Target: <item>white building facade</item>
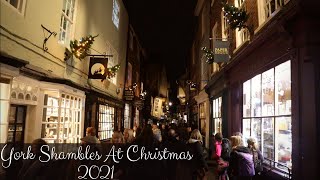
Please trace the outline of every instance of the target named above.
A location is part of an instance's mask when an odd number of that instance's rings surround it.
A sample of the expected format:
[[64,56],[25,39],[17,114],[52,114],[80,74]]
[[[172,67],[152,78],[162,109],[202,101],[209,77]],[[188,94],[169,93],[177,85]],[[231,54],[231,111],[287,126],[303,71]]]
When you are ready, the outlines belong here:
[[[121,101],[122,95],[121,86],[124,80],[127,41],[128,15],[121,0],[106,1],[102,0],[91,1],[79,0],[59,0],[55,1],[25,0],[12,1],[6,0],[1,0],[1,10],[0,49],[1,53],[0,62],[1,86],[0,143],[11,142],[20,142],[29,143],[38,138],[44,138],[47,142],[62,143],[77,143],[83,135],[85,127],[93,125],[84,121],[91,118],[86,116],[86,96],[92,91],[115,100]],[[102,55],[107,54],[113,56],[108,59],[108,67],[119,64],[120,68],[115,77],[104,81],[88,79],[89,63],[89,56],[81,60],[74,56],[65,59],[66,48],[70,51],[70,41],[77,40],[90,35],[98,35],[89,50],[89,54]]]

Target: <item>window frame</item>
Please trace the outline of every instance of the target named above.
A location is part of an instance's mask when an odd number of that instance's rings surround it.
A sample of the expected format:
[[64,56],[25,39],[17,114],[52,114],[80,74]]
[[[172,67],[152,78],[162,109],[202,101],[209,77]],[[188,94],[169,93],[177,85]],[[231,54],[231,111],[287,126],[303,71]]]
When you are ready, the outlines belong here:
[[[18,13],[19,14],[23,16],[25,15],[27,0],[19,0],[18,1],[17,7],[16,7],[10,3],[10,0],[1,0],[1,2],[2,2],[7,6]],[[20,8],[18,8],[21,3],[21,1],[22,1],[21,10],[18,9]]]
[[[98,104],[98,136],[99,140],[104,140],[111,139],[113,134],[114,129],[115,131],[115,126],[116,108],[108,105],[109,104]],[[111,129],[105,129],[101,130],[102,124],[112,124]],[[109,112],[108,114],[100,111],[102,107],[105,111],[109,110]],[[113,111],[113,113],[110,112],[111,108]]]
[[[56,104],[49,105],[49,103],[44,101],[43,108],[43,113],[46,109],[45,115],[43,114],[41,122],[41,136],[44,140],[53,141],[57,141],[54,143],[65,143],[62,141],[67,140],[65,141],[72,140],[66,143],[80,143],[80,139],[82,134],[82,115],[83,105],[82,105],[84,101],[83,97],[61,91],[48,90],[44,93],[48,97],[47,101],[49,101],[49,97],[52,99],[56,99]],[[45,129],[54,129],[57,131],[54,137],[43,137],[43,133],[44,131],[43,127],[45,124]],[[56,117],[57,121],[44,121],[43,117],[47,118]],[[66,124],[68,125],[67,129],[71,129],[71,134],[74,134],[69,137],[69,130],[65,135],[64,131],[66,128]],[[56,115],[52,115],[53,109],[57,110]],[[67,99],[70,105],[67,108]],[[68,117],[68,122],[66,123],[65,118]],[[49,95],[52,93],[56,94],[55,96]],[[69,112],[67,117],[66,115],[67,109]],[[61,138],[60,132],[62,128],[62,136]],[[51,108],[50,116],[48,116],[48,111],[49,113]],[[60,120],[63,118],[63,121]],[[64,136],[67,134],[67,137]]]
[[[70,44],[70,40],[74,39],[75,25],[77,10],[77,0],[65,0],[65,2],[67,3],[63,4],[63,6],[60,18],[59,32],[58,43],[65,46],[65,47],[69,49]],[[63,12],[64,8],[68,7],[68,2],[70,5],[70,2],[73,2],[73,7],[69,7],[68,11],[69,10],[72,8],[73,8],[73,14],[68,14],[70,15],[68,16],[65,12]],[[64,21],[66,21],[69,25],[69,27],[66,27],[66,30],[63,29]],[[64,39],[63,41],[61,37],[63,32],[65,33],[65,36],[62,38]],[[71,17],[68,17],[72,15],[72,19],[69,18]],[[68,33],[69,35],[66,34]]]
[[[258,138],[259,150],[260,148],[263,155],[264,153],[264,145],[265,147],[264,138],[265,131],[264,126],[264,120],[272,120],[272,133],[273,142],[272,140],[273,148],[273,155],[272,159],[265,157],[266,161],[264,162],[267,163],[271,160],[276,162],[275,166],[276,170],[285,173],[290,173],[278,167],[287,167],[292,169],[292,163],[290,168],[285,164],[279,161],[278,157],[279,151],[279,145],[278,141],[279,139],[278,135],[280,130],[278,126],[279,122],[280,122],[284,119],[290,118],[291,130],[292,128],[292,109],[290,113],[280,113],[275,110],[279,107],[279,103],[277,106],[277,99],[276,97],[280,94],[276,93],[278,81],[276,75],[277,75],[276,68],[285,63],[289,63],[290,75],[290,80],[291,84],[290,89],[291,95],[292,93],[292,60],[288,60],[276,65],[271,68],[266,70],[243,82],[242,87],[242,95],[243,99],[241,111],[242,113],[242,132],[245,143],[247,138],[251,137],[255,131],[253,125],[253,121],[256,120],[260,121],[260,142]],[[263,102],[265,102],[263,94],[263,74],[272,70],[273,72],[273,82],[272,80],[273,86],[273,110],[271,114],[267,114],[263,112]],[[261,109],[260,114],[254,116],[253,109],[253,104],[252,106],[253,98],[252,93],[257,91],[252,90],[253,85],[252,80],[258,76],[260,76],[260,109]],[[247,100],[245,102],[245,94],[249,97],[250,113],[245,113],[244,104]],[[245,120],[250,122],[249,123],[248,127],[250,127],[249,132],[249,136],[246,136],[247,132],[245,132]],[[249,83],[249,89],[250,94],[248,96],[245,92],[244,88],[246,83]],[[291,162],[292,160],[292,129],[291,131]],[[291,105],[292,107],[292,95],[290,97]]]
[[[242,28],[240,31],[237,27],[237,29],[235,29],[236,43],[236,49],[240,47],[246,42],[250,40],[250,34],[247,28]],[[240,9],[246,9],[246,0],[235,0],[234,3],[235,3],[235,7],[239,8]]]
[[117,28],[115,29],[119,29],[120,25],[120,4],[118,0],[113,0],[112,17],[112,21],[114,25]]
[[[218,133],[218,132],[222,133],[222,96],[220,96],[212,100],[212,119],[214,126],[214,133]],[[220,125],[219,127],[216,127],[217,122],[221,124]],[[216,130],[219,129],[218,131]]]
[[[290,1],[291,0],[285,1],[287,0],[261,0],[257,1],[258,11],[258,23],[259,27],[255,30],[255,34],[256,33],[271,19]],[[270,2],[271,1],[280,1],[281,5],[278,6],[280,7],[274,8],[276,9],[272,12],[271,12],[269,17],[267,17],[266,12],[266,8],[265,10],[266,5],[266,1],[268,1],[269,4]]]
[[131,108],[130,104],[126,103],[125,105],[124,112],[124,118],[123,127],[125,128],[129,128],[130,130],[131,126]]

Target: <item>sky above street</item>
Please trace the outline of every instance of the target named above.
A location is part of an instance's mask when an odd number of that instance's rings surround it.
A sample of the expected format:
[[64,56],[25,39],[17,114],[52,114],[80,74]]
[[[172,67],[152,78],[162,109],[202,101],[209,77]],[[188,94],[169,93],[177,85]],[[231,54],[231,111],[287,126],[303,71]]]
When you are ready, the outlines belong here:
[[196,19],[194,15],[194,9],[196,4],[196,0],[123,0],[129,15],[129,22],[133,27],[144,49],[146,49],[149,56],[149,61],[157,63],[161,63],[166,65],[168,79],[171,83],[174,83],[176,79],[184,73],[186,66],[186,62],[190,55],[190,49],[192,45],[192,40],[194,35]]

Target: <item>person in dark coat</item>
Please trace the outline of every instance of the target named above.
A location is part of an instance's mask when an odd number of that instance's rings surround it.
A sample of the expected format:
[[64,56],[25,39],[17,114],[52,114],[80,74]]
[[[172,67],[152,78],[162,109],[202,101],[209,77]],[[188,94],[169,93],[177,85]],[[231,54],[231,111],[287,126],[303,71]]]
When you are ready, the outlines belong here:
[[[128,166],[126,178],[124,179],[137,180],[145,179],[160,180],[165,180],[166,178],[166,164],[165,160],[139,160],[135,162],[128,162]],[[142,147],[145,147],[145,152],[151,151],[149,152],[153,153],[157,150],[156,149],[160,150],[161,149],[161,145],[157,139],[155,138],[152,130],[151,125],[146,125],[139,136],[136,139],[132,144],[133,145],[138,145],[139,150],[138,153],[131,153],[130,156],[131,159],[138,159],[140,156],[140,151]]]
[[204,158],[203,153],[202,140],[202,136],[199,130],[197,129],[196,129],[192,131],[190,138],[187,143],[188,148],[193,156],[193,157],[189,164],[191,168],[190,169],[192,180],[202,179],[204,178],[206,173],[208,170],[208,166]]
[[255,173],[254,167],[253,156],[251,153],[250,149],[246,147],[241,145],[242,138],[239,136],[231,136],[230,141],[231,141],[232,151],[230,155],[229,168],[230,179],[235,180],[251,180]]

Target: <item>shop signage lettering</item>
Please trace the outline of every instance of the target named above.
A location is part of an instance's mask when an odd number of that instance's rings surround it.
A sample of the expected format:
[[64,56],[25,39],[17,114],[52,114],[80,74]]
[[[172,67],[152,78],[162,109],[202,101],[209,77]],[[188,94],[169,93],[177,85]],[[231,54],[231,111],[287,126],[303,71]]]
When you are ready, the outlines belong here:
[[98,97],[97,96],[97,101],[102,104],[106,104],[118,107],[122,107],[122,105],[118,103],[114,102],[104,98]]
[[228,54],[228,49],[226,48],[215,48],[215,54]]
[[132,90],[125,90],[124,92],[124,96],[125,100],[130,101],[132,101],[134,98],[134,91]]
[[106,74],[108,62],[108,58],[104,58],[92,57],[90,59],[89,69],[88,78],[91,79],[106,79]]
[[229,61],[230,58],[229,53],[229,41],[221,41],[215,40],[214,45],[214,61],[217,62],[225,62]]

